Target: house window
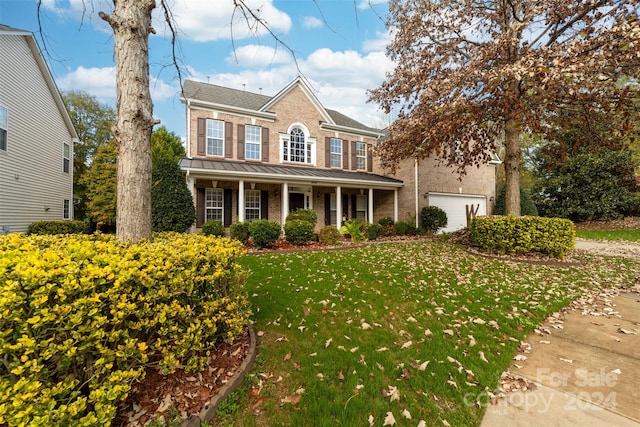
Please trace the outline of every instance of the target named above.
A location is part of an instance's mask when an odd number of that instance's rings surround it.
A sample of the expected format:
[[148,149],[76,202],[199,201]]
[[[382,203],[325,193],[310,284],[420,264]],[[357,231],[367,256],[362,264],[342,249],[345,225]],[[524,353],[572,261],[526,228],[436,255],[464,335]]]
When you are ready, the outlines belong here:
[[312,164],[312,157],[311,144],[306,139],[304,131],[298,127],[293,127],[290,132],[288,140],[284,140],[283,157],[284,161]]
[[245,190],[245,220],[251,222],[249,221],[259,220],[261,211],[261,197],[260,190]]
[[330,225],[337,225],[337,220],[336,222],[337,216],[336,195],[335,193],[331,193],[330,196]]
[[8,111],[6,107],[0,105],[0,150],[5,151],[7,150],[7,142],[8,120]]
[[366,143],[362,142],[357,142],[356,145],[356,169],[361,170],[365,170],[366,168]]
[[224,122],[219,120],[207,119],[206,134],[206,154],[214,156],[223,156],[224,144]]
[[245,159],[254,160],[261,160],[261,127],[250,125],[245,125]]
[[207,188],[205,196],[205,221],[213,220],[223,222],[223,210],[224,206],[223,199],[223,189],[211,188]]
[[364,220],[366,219],[367,207],[367,196],[365,195],[357,195],[356,198],[356,219],[365,221]]
[[63,172],[65,173],[69,173],[70,167],[70,144],[68,143],[63,143]]
[[330,153],[331,159],[330,166],[333,167],[338,168],[342,167],[342,140],[337,138],[330,138]]
[[70,219],[70,199],[64,199],[63,202],[63,219],[67,220]]

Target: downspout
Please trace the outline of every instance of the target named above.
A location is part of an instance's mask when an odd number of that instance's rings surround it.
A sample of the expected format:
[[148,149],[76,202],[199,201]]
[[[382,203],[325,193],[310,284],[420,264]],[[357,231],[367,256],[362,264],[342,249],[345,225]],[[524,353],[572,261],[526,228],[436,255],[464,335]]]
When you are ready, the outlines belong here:
[[192,158],[191,153],[191,140],[190,135],[191,121],[190,117],[191,117],[190,111],[191,112],[190,108],[191,104],[190,100],[187,100],[187,133],[186,137],[187,151],[187,156],[190,160]]

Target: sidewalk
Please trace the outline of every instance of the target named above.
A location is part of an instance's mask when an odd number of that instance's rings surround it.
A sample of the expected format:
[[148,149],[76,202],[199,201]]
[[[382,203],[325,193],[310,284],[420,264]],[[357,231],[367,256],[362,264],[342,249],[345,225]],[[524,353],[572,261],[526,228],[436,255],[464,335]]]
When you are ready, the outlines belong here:
[[494,405],[488,405],[481,427],[578,426],[582,427],[599,426],[640,427],[640,292],[621,293],[610,299],[605,296],[595,301],[594,314],[585,314],[580,310],[568,310],[563,319],[552,319],[526,338],[532,349],[528,354],[518,353],[528,357],[523,361],[515,361],[510,369],[511,373],[536,384],[535,390],[509,393]]

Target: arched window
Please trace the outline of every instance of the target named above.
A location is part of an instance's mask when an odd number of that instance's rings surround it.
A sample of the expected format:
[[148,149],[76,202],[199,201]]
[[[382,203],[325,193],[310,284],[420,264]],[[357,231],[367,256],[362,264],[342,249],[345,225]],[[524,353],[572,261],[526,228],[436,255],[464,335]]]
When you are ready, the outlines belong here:
[[301,163],[312,164],[312,148],[311,144],[307,139],[305,132],[301,127],[295,126],[290,129],[288,140],[284,144],[283,157],[284,161]]

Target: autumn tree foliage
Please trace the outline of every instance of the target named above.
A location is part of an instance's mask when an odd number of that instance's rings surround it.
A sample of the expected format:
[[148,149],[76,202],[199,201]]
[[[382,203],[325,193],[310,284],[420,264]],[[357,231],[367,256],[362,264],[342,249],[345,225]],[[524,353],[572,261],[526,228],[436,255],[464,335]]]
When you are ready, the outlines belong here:
[[[393,167],[401,159],[414,156],[419,158],[435,155],[455,163],[461,169],[484,162],[500,142],[505,145],[506,195],[506,213],[520,215],[520,137],[523,132],[537,133],[551,140],[561,132],[566,119],[596,111],[600,114],[614,113],[621,120],[616,129],[623,133],[631,129],[629,122],[633,108],[633,98],[638,96],[637,86],[623,83],[637,79],[639,71],[638,45],[640,41],[639,0],[567,0],[562,2],[529,0],[390,0],[387,25],[394,37],[386,50],[397,65],[381,86],[371,91],[370,100],[379,103],[386,113],[399,107],[397,120],[390,126],[388,139],[380,144],[377,151],[385,166]],[[449,156],[450,150],[456,150],[458,156]]]

